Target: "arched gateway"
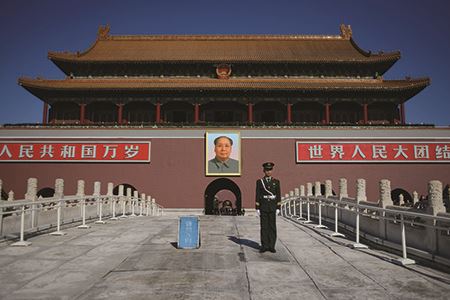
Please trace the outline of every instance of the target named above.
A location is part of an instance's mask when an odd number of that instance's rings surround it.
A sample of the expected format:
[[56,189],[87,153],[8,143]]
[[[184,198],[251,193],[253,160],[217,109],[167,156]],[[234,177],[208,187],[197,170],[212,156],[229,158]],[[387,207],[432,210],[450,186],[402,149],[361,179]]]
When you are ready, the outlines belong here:
[[[239,215],[243,214],[242,206],[241,201],[241,192],[239,186],[231,180],[227,178],[220,178],[213,181],[209,184],[205,190],[204,196],[205,202],[205,215],[220,214],[226,214]],[[222,199],[222,201],[215,196],[223,190],[227,190],[234,194],[235,199],[234,203],[229,199]]]

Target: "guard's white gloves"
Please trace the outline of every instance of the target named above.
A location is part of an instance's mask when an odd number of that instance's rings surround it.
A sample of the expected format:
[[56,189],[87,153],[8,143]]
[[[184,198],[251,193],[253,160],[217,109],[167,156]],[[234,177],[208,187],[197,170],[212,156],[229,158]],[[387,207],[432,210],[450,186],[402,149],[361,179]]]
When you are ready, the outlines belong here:
[[256,213],[259,217],[260,215],[260,210],[258,209],[257,208]]
[[278,209],[276,209],[276,215],[279,215],[280,214],[280,210]]

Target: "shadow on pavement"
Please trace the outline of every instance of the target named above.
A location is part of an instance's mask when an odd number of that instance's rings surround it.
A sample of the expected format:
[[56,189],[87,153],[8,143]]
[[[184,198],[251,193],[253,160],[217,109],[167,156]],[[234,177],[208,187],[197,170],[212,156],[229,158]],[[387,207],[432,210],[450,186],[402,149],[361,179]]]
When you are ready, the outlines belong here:
[[260,247],[258,243],[252,240],[245,239],[241,239],[235,236],[228,236],[228,239],[233,242],[237,244],[245,246],[258,250]]

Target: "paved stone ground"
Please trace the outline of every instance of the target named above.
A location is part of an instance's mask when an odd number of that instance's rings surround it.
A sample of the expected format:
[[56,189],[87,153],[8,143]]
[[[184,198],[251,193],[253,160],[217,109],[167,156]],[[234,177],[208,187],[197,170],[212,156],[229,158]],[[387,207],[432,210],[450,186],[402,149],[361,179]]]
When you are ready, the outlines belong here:
[[347,247],[342,239],[331,239],[304,225],[298,225],[279,217],[278,222],[279,237],[276,254],[268,253],[260,254],[257,249],[259,240],[259,220],[255,217],[226,217],[200,216],[202,244],[199,250],[176,250],[178,218],[174,216],[158,217],[136,217],[101,225],[92,224],[90,229],[69,228],[65,230],[68,234],[61,237],[42,235],[29,239],[34,243],[28,247],[20,248],[0,245],[0,299],[449,299],[450,287],[450,275],[421,266],[401,267],[390,262],[391,255],[376,250],[354,250]]

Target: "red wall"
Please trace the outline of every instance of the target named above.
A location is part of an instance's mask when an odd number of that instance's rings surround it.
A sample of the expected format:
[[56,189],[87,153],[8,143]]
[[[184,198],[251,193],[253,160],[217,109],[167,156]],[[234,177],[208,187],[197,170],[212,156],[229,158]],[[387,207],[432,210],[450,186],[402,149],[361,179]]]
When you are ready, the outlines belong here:
[[[65,182],[65,195],[72,195],[76,193],[77,179],[84,179],[86,183],[86,194],[92,194],[94,181],[102,181],[102,193],[106,193],[107,182],[113,182],[115,186],[122,183],[131,184],[140,191],[152,196],[164,207],[175,208],[204,208],[204,192],[209,183],[219,177],[205,177],[205,151],[204,140],[200,138],[150,138],[152,151],[150,163],[120,163],[116,164],[98,163],[0,163],[0,177],[3,181],[3,189],[7,192],[13,189],[16,199],[23,199],[26,189],[27,177],[38,177],[38,189],[54,186],[55,178],[63,178]],[[242,194],[242,207],[247,208],[254,208],[254,197],[255,181],[263,175],[261,164],[267,161],[275,162],[274,177],[281,180],[283,195],[301,184],[329,179],[333,180],[333,190],[338,192],[338,178],[345,177],[348,181],[348,191],[350,196],[355,196],[355,182],[357,178],[366,178],[368,199],[375,202],[378,198],[378,181],[385,178],[390,179],[392,189],[399,188],[405,189],[411,194],[415,189],[419,194],[426,194],[428,180],[441,180],[444,186],[450,182],[450,164],[396,164],[392,163],[378,164],[295,164],[295,139],[253,139],[242,138],[242,174],[238,177],[228,177],[240,187]]]

